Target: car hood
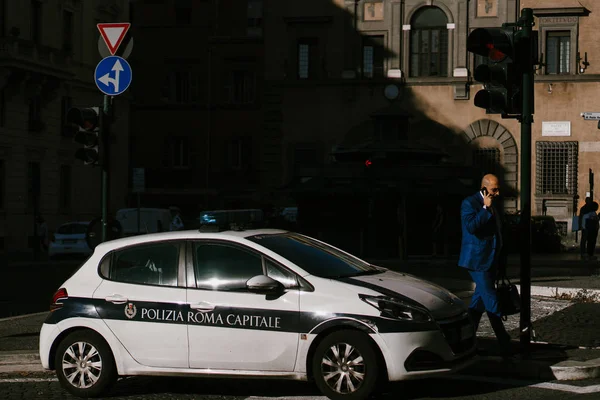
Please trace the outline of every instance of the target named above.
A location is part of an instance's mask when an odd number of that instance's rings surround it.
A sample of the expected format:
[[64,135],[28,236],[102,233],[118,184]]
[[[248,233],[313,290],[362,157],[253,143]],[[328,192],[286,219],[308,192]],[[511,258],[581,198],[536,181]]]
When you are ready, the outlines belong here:
[[365,287],[391,297],[406,297],[420,304],[429,310],[433,317],[437,320],[448,319],[461,314],[466,311],[466,304],[458,297],[446,289],[436,284],[419,278],[412,275],[390,271],[379,274],[354,277],[341,279],[344,283],[360,287]]

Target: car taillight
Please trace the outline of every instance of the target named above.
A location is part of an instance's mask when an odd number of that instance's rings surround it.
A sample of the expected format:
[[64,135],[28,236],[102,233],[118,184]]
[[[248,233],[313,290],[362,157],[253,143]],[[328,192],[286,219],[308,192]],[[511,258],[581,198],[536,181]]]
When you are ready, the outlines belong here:
[[63,306],[63,303],[60,301],[68,298],[68,294],[66,289],[64,288],[60,288],[53,296],[51,305],[50,306],[50,311],[53,311]]

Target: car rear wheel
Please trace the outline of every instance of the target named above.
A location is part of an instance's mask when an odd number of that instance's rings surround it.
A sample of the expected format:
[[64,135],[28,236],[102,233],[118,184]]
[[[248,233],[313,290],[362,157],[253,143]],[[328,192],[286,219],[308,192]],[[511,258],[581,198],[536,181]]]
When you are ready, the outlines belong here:
[[56,373],[60,384],[70,393],[79,397],[96,397],[104,393],[116,381],[117,375],[113,355],[108,345],[98,333],[87,331],[78,331],[70,334],[62,340],[58,347],[55,360]]
[[323,394],[332,399],[350,399],[354,400],[365,399],[375,390],[379,375],[379,367],[376,353],[367,335],[357,331],[344,330],[335,332],[324,338],[315,351],[312,362],[312,371],[315,382]]

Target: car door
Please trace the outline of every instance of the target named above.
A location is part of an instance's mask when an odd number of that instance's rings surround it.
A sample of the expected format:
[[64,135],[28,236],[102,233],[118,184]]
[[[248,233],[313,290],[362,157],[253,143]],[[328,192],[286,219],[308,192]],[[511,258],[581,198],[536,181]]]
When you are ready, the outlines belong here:
[[299,340],[297,329],[299,314],[299,289],[290,284],[280,295],[267,295],[248,291],[245,283],[252,277],[265,274],[267,269],[265,258],[259,253],[247,247],[232,243],[219,241],[196,241],[189,244],[190,255],[188,266],[188,291],[187,298],[190,309],[190,317],[188,321],[189,349],[189,363],[191,368],[206,368],[227,370],[278,371],[293,371]]
[[188,368],[188,343],[186,321],[186,292],[184,275],[185,263],[185,241],[170,241],[131,246],[112,253],[109,259],[102,263],[100,271],[104,279],[94,293],[94,298],[99,300],[97,308],[100,315],[114,334],[136,361],[146,366]]

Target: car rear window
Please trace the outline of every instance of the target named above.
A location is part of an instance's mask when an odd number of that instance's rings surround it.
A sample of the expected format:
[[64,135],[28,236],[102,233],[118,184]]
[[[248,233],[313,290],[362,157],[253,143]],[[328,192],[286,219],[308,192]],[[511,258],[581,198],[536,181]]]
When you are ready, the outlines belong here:
[[66,224],[61,226],[60,226],[57,231],[58,234],[65,234],[63,235],[72,234],[85,234],[87,229],[87,225],[85,224]]

